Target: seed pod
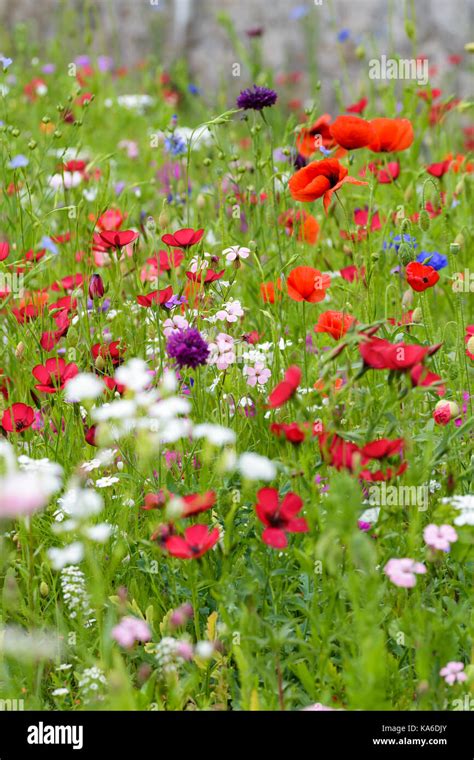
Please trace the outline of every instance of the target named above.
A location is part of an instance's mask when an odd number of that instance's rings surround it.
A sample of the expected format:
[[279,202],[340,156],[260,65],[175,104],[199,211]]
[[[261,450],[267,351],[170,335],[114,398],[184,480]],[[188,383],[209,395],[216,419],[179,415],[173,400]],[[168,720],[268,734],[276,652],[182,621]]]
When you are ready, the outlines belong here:
[[44,597],[48,596],[49,592],[49,587],[46,582],[42,581],[40,585],[40,593],[42,597]]
[[102,371],[104,370],[106,365],[104,360],[102,356],[98,355],[95,361],[94,365],[97,370]]
[[413,292],[410,288],[404,292],[402,299],[402,309],[405,311],[409,309],[412,306],[413,302]]
[[422,310],[420,307],[416,307],[413,313],[412,317],[412,321],[418,323],[422,323],[423,319]]
[[460,251],[460,245],[457,243],[455,242],[450,244],[450,253],[454,255],[458,255]]
[[25,345],[21,340],[16,347],[15,352],[15,356],[18,361],[21,361],[25,352]]

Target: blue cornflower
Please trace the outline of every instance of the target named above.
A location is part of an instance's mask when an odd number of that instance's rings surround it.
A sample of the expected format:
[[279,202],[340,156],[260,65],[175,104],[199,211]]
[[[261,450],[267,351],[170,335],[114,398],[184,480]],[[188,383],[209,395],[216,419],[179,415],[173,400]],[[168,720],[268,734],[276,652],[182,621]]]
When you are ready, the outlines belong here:
[[166,151],[174,156],[179,156],[185,154],[187,151],[187,147],[185,141],[181,138],[177,136],[173,135],[172,136],[165,138],[165,147]]
[[447,266],[448,260],[446,256],[437,252],[430,252],[422,251],[417,257],[417,262],[430,266],[438,271],[443,268]]
[[189,84],[188,86],[188,90],[191,94],[196,95],[200,94],[200,90],[199,89],[196,85],[192,84]]
[[289,15],[290,19],[294,20],[298,20],[303,18],[308,15],[309,9],[306,5],[299,5],[291,10]]
[[44,249],[50,251],[53,255],[57,255],[58,251],[57,247],[51,238],[47,236],[43,236],[40,242],[40,249]]
[[18,154],[18,155],[12,158],[8,165],[11,169],[23,168],[28,166],[29,162],[28,158],[22,154]]
[[350,30],[346,28],[342,28],[344,29],[341,29],[337,36],[337,40],[342,43],[343,42],[350,38]]
[[383,245],[384,251],[391,248],[395,249],[397,253],[402,242],[404,242],[410,245],[414,248],[418,248],[418,245],[415,238],[407,234],[402,235],[398,235],[392,238],[387,244],[386,240]]

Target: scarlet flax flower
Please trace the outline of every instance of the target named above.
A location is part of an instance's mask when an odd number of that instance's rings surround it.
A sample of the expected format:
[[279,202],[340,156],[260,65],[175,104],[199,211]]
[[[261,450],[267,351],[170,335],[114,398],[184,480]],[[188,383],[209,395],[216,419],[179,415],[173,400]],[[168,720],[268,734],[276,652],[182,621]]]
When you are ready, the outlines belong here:
[[34,409],[23,403],[14,403],[12,406],[5,410],[2,417],[1,424],[5,431],[9,433],[14,432],[18,433],[23,431],[30,427],[34,420]]
[[284,375],[284,380],[277,385],[270,394],[268,404],[269,408],[278,408],[287,402],[296,392],[301,381],[302,372],[297,366],[289,366]]
[[73,363],[66,365],[65,361],[61,358],[53,358],[46,360],[45,365],[38,365],[33,368],[32,373],[35,378],[39,381],[35,386],[36,390],[46,393],[51,394],[63,389],[68,381],[77,375],[79,371],[77,365]]
[[169,247],[181,248],[186,249],[198,243],[201,239],[204,233],[204,229],[195,230],[191,228],[183,228],[172,234],[168,233],[162,236],[162,242]]
[[201,557],[215,545],[219,539],[219,532],[218,528],[209,529],[206,525],[197,524],[185,529],[184,537],[175,535],[170,536],[166,541],[164,545],[169,554],[180,559],[197,559]]
[[257,494],[257,503],[255,507],[258,518],[266,527],[262,534],[262,540],[269,546],[276,549],[284,549],[287,545],[287,533],[293,533],[308,532],[309,528],[306,519],[297,516],[303,506],[303,501],[296,493],[288,492],[280,502],[278,490],[274,488],[261,488]]

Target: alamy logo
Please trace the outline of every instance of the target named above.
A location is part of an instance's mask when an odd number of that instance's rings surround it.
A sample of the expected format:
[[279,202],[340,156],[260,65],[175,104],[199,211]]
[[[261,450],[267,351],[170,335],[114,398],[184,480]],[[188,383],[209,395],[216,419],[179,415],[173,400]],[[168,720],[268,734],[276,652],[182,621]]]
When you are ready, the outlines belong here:
[[428,68],[429,64],[427,59],[399,59],[389,58],[385,55],[381,55],[380,59],[371,59],[369,62],[369,78],[381,80],[396,80],[400,79],[407,80],[416,80],[419,86],[428,84]]
[[428,509],[429,489],[427,485],[415,486],[402,486],[388,485],[384,482],[379,483],[372,483],[368,489],[368,501],[371,506],[417,506],[419,511],[425,511]]
[[45,725],[42,721],[38,724],[29,726],[28,729],[27,742],[32,745],[38,745],[42,744],[49,745],[72,745],[74,750],[79,750],[83,748],[83,726]]
[[24,699],[0,699],[0,712],[7,711],[24,711]]

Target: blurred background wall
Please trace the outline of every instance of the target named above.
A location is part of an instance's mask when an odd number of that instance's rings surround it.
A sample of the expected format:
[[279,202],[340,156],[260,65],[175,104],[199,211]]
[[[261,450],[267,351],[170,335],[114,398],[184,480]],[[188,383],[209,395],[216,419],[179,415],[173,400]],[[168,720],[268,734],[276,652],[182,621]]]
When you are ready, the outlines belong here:
[[[0,0],[0,51],[7,46],[17,24],[26,24],[30,37],[40,43],[59,36],[60,44],[71,51],[71,60],[78,54],[94,51],[100,54],[109,54],[125,65],[133,65],[151,52],[167,64],[177,57],[184,57],[197,84],[206,88],[216,86],[220,80],[227,81],[233,63],[241,61],[217,15],[226,13],[232,21],[239,38],[247,48],[252,43],[247,32],[260,33],[263,60],[278,70],[308,70],[308,56],[314,75],[327,82],[339,77],[343,58],[349,76],[360,76],[361,67],[368,63],[357,58],[358,46],[388,54],[395,51],[403,55],[423,54],[428,57],[430,64],[444,71],[448,66],[448,55],[466,55],[463,48],[473,34],[474,0],[410,0],[407,4],[401,0],[320,0],[246,0],[94,0]],[[466,69],[461,67],[452,71],[453,90],[465,95],[472,89]],[[405,26],[405,4],[410,15],[415,9],[417,37],[415,48],[407,36]],[[251,74],[243,67],[238,86],[248,86]],[[70,32],[60,34],[66,17]]]

